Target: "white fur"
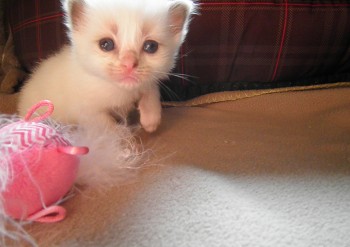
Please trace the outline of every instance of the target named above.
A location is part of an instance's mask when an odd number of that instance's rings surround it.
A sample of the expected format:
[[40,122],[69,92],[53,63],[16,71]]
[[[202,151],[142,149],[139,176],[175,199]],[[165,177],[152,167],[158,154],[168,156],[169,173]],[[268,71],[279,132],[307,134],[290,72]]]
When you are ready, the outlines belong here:
[[[115,112],[124,116],[139,101],[140,121],[145,130],[151,132],[157,129],[161,119],[161,111],[160,96],[158,86],[159,81],[166,78],[168,73],[173,67],[180,46],[187,32],[189,17],[194,7],[193,3],[187,0],[67,0],[62,2],[66,13],[66,24],[69,30],[71,44],[66,46],[57,54],[42,62],[22,89],[20,95],[18,108],[20,115],[24,115],[28,108],[40,100],[47,99],[52,101],[56,109],[52,118],[64,123],[86,125],[89,121],[102,126],[108,125],[114,129],[115,122],[110,113]],[[180,6],[184,14],[185,23],[181,32],[176,34],[171,33],[171,25],[170,10],[175,6]],[[134,58],[140,64],[134,69],[133,80],[125,79],[122,68],[124,58],[128,56]],[[156,40],[159,44],[159,50],[154,54],[146,54],[141,50],[144,40]],[[108,37],[113,39],[117,48],[111,52],[104,52],[99,47],[98,40]],[[74,23],[71,9],[74,4],[82,6],[82,13],[79,17],[77,23]]]
[[116,125],[114,135],[110,135],[110,130],[105,129],[104,131],[94,126],[89,127],[89,129],[79,128],[72,132],[71,140],[74,146],[80,146],[89,145],[89,153],[80,157],[80,166],[76,183],[91,188],[101,190],[108,189],[112,186],[115,186],[124,183],[138,173],[138,171],[143,164],[147,162],[146,152],[142,148],[142,147],[133,136],[130,128],[125,125]]

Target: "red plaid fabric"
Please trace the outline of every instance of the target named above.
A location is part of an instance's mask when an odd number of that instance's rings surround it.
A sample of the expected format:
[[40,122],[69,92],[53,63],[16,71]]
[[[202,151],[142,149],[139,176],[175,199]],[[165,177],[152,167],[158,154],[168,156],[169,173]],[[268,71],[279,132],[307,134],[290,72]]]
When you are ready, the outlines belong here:
[[8,0],[6,4],[7,6],[7,20],[13,35],[16,54],[25,69],[30,72],[37,63],[59,49],[67,40],[66,36],[64,33],[65,28],[62,22],[63,18],[63,14],[61,10],[61,4],[59,0]]
[[[195,17],[192,22],[188,38],[181,50],[180,58],[174,73],[189,75],[184,79],[172,76],[170,80],[164,83],[168,89],[164,89],[162,93],[165,100],[188,99],[206,93],[229,90],[266,88],[334,82],[345,80],[350,80],[350,3],[346,0],[316,0],[310,1],[290,0],[200,0],[200,15]],[[12,0],[8,2],[9,25],[13,32],[16,51],[21,62],[29,71],[35,63],[59,48],[66,40],[63,30],[62,17],[59,0]]]

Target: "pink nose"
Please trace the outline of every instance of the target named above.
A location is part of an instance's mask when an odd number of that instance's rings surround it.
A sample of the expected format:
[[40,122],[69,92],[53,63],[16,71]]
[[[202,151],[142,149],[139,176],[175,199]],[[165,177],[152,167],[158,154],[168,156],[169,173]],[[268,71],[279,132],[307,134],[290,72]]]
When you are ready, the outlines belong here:
[[122,67],[124,68],[127,73],[131,73],[135,67],[136,68],[138,65],[138,61],[136,57],[133,53],[129,52],[122,57],[121,62]]

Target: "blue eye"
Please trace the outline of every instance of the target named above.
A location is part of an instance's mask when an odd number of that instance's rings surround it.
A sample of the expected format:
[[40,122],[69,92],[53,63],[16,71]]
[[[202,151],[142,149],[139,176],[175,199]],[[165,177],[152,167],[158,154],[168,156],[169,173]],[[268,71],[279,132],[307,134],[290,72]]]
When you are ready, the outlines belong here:
[[106,52],[108,52],[114,50],[115,47],[114,42],[112,39],[108,38],[103,38],[105,39],[101,39],[99,42],[100,49]]
[[146,53],[153,54],[157,52],[159,46],[158,42],[157,42],[153,40],[146,40],[143,45],[143,49]]

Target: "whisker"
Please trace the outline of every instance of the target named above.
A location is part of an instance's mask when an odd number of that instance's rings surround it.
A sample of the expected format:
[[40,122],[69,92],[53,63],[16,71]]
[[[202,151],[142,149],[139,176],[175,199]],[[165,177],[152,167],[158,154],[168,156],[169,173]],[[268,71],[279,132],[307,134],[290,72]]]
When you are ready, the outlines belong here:
[[174,76],[180,76],[185,78],[189,78],[198,79],[198,77],[197,76],[193,76],[185,74],[170,72],[167,74]]
[[162,88],[167,97],[172,101],[180,101],[181,99],[174,91],[163,82],[157,78],[157,77],[153,75],[153,77],[160,87],[161,88]]
[[182,52],[178,54],[178,58],[181,59],[186,57],[191,54],[193,50],[190,50],[185,53],[182,53]]
[[171,101],[181,101],[181,99],[177,93],[176,93],[169,87],[163,82],[159,81],[159,84],[160,86],[166,94],[170,100]]
[[190,84],[194,84],[196,83],[192,80],[194,79],[198,79],[198,77],[179,73],[169,72],[168,73],[166,72],[155,71],[155,73],[157,73],[161,75],[166,75],[170,77],[171,76],[181,79],[182,79],[186,81],[192,83]]

